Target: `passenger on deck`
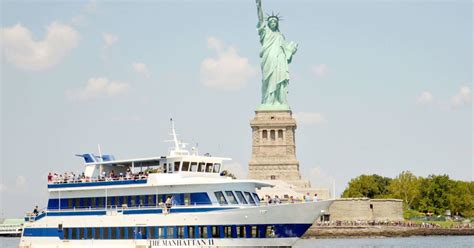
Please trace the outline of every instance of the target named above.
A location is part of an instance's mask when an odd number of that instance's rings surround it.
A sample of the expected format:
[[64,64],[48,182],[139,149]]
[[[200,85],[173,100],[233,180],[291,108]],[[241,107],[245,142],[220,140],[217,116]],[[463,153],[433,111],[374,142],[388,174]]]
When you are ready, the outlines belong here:
[[313,202],[317,202],[318,200],[318,198],[317,193],[315,193],[313,198]]
[[39,212],[38,207],[39,206],[36,206],[33,211],[33,213],[36,217],[37,216]]
[[295,201],[294,202],[294,197],[292,196],[290,196],[289,201],[289,203],[294,203]]
[[166,213],[170,213],[169,212],[172,206],[172,200],[170,196],[168,196],[166,200],[165,205]]
[[281,204],[281,201],[279,197],[277,196],[279,195],[275,195],[275,199],[274,197],[273,202],[275,204]]
[[304,201],[307,202],[311,202],[311,198],[309,193],[308,191],[304,198]]
[[53,179],[53,176],[51,172],[50,171],[47,177],[48,179],[48,183],[51,183]]

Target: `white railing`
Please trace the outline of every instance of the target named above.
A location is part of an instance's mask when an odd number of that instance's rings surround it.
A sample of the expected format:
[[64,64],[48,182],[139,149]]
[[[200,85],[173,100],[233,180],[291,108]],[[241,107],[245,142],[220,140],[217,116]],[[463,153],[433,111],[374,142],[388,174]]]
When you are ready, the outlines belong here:
[[87,178],[89,177],[79,179],[65,178],[67,179],[61,178],[56,178],[50,181],[48,181],[48,184],[76,184],[81,183],[102,182],[107,182],[122,181],[126,181],[143,180],[148,178],[148,176],[146,175],[134,175],[130,177],[125,176],[111,177]]

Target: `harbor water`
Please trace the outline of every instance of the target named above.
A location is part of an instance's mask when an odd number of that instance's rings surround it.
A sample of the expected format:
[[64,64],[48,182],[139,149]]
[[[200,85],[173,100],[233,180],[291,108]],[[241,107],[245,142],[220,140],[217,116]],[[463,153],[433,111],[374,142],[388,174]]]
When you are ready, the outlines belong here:
[[[384,247],[397,248],[434,248],[474,248],[474,236],[430,236],[426,237],[414,236],[415,237],[395,238],[366,238],[348,239],[344,238],[338,239],[309,239],[299,240],[294,247],[297,248],[380,248]],[[19,243],[19,238],[0,238],[0,248],[17,248]]]

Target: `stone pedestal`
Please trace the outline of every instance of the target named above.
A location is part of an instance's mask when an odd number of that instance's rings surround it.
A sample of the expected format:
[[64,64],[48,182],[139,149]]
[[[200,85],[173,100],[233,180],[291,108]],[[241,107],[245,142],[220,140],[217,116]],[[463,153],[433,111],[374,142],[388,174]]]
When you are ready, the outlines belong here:
[[302,180],[299,169],[299,163],[296,157],[295,134],[296,126],[296,121],[292,116],[291,110],[257,110],[254,118],[250,123],[252,130],[252,156],[249,165],[249,178],[261,180],[281,180],[300,188],[310,188],[310,181]]

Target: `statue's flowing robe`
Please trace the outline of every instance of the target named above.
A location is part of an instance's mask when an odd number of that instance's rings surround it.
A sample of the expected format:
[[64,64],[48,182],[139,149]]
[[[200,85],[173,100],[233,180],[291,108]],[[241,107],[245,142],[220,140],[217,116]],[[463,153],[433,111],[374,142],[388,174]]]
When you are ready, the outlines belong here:
[[[258,32],[260,37],[261,49],[260,53],[262,74],[262,104],[287,104],[286,97],[286,89],[289,79],[288,64],[290,63],[295,50],[293,45],[285,41],[284,35],[278,31],[273,31],[268,27],[266,23],[262,23],[258,28]],[[281,88],[284,87],[285,91],[282,96]]]

